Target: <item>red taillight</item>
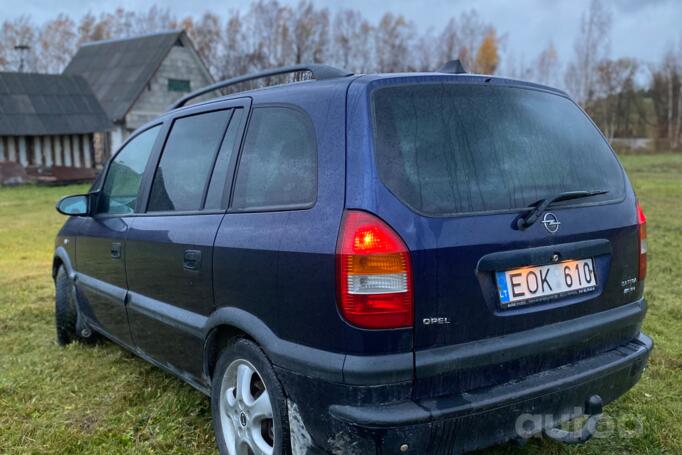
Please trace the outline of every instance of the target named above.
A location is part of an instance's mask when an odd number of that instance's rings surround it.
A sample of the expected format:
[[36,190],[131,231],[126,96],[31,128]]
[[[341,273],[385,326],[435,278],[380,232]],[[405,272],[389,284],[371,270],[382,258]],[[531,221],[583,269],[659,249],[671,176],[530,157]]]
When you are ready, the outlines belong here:
[[647,253],[648,247],[646,227],[646,218],[640,205],[637,201],[637,211],[639,230],[639,244],[640,248],[639,265],[639,269],[638,278],[640,282],[645,279],[647,272]]
[[347,211],[344,216],[337,247],[337,273],[339,293],[339,308],[342,315],[348,322],[358,327],[370,329],[384,329],[413,327],[413,299],[411,262],[409,253],[403,241],[387,224],[369,213],[358,211]]

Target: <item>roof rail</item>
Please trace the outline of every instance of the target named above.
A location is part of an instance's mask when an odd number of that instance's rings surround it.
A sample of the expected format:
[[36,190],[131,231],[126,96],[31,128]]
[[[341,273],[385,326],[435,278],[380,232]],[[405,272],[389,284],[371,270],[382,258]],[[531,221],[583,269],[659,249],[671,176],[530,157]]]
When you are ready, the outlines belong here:
[[436,71],[442,73],[459,74],[463,74],[467,72],[462,63],[459,59],[455,59],[447,62]]
[[175,109],[183,106],[190,100],[222,88],[224,88],[244,82],[284,74],[307,71],[311,73],[314,79],[321,80],[337,78],[349,76],[353,74],[345,70],[327,65],[319,64],[300,64],[273,68],[269,70],[247,75],[240,76],[212,84],[195,91],[183,97],[174,103],[169,110]]

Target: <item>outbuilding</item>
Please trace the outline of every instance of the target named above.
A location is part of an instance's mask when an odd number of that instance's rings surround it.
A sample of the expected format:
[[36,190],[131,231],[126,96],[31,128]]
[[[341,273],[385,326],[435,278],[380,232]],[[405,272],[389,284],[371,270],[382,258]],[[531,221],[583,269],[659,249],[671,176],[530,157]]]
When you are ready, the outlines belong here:
[[110,134],[108,148],[113,152],[125,141],[132,131],[166,111],[175,101],[189,92],[210,84],[213,80],[208,70],[185,31],[181,30],[172,30],[129,38],[90,42],[81,46],[64,71],[68,75],[79,75],[86,79],[115,127]]
[[96,169],[104,158],[101,149],[94,141],[95,134],[108,132],[113,126],[85,79],[79,76],[4,72],[0,72],[0,163],[16,163],[29,173],[48,170],[54,167],[69,168]]

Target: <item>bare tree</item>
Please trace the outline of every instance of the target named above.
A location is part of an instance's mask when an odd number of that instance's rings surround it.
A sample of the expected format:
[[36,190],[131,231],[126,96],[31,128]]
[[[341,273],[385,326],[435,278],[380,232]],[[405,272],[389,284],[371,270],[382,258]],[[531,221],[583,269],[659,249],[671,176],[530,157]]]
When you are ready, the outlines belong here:
[[592,115],[608,139],[612,140],[616,135],[620,127],[626,125],[631,111],[630,106],[630,95],[634,90],[634,80],[639,65],[635,60],[622,58],[617,60],[604,60],[598,65],[596,82],[597,90],[601,97],[592,107]]
[[373,35],[373,28],[360,12],[352,10],[342,10],[337,12],[333,21],[332,32],[332,57],[335,62],[345,68],[355,72],[362,73],[369,71],[369,67],[371,64],[371,50],[369,37]]
[[537,58],[534,66],[535,68],[534,81],[542,84],[554,86],[554,85],[558,85],[558,79],[560,71],[560,66],[558,54],[552,41],[550,41],[547,47],[541,51]]
[[77,30],[79,36],[78,41],[79,45],[86,42],[93,41],[97,41],[107,39],[111,36],[110,31],[107,26],[109,24],[99,21],[90,11],[80,18]]
[[667,50],[661,63],[652,69],[652,78],[651,97],[653,102],[659,139],[665,141],[670,147],[675,148],[679,146],[681,141],[680,134],[680,128],[682,111],[682,69],[682,42],[678,50],[672,46]]
[[597,68],[602,60],[607,59],[610,49],[610,38],[612,18],[611,12],[607,10],[603,2],[596,0],[592,0],[588,11],[583,14],[579,33],[574,44],[574,58],[568,65],[565,77],[565,82],[568,89],[581,104],[587,107],[597,94],[596,89]]
[[60,73],[66,66],[76,52],[78,39],[75,22],[69,17],[63,14],[59,14],[56,18],[46,23],[41,27],[39,37],[37,42],[38,46],[37,50],[39,55],[37,69],[39,72],[52,73]]
[[[5,20],[0,27],[0,61],[3,70],[10,71],[17,71],[23,61],[23,70],[29,72],[36,72],[38,64],[37,50],[35,45],[36,37],[38,33],[37,27],[34,25],[29,16],[21,16],[12,20]],[[28,46],[25,50],[18,50],[17,46]]]
[[221,66],[220,62],[224,53],[223,29],[220,17],[213,13],[207,12],[201,16],[200,20],[195,22],[193,18],[189,17],[182,20],[179,25],[186,30],[196,49],[214,77],[219,75]]
[[[474,9],[464,12],[458,17],[450,18],[436,40],[435,44],[437,51],[436,59],[439,65],[453,59],[459,59],[468,71],[478,71],[479,62],[484,65],[486,72],[494,72],[499,65],[500,53],[504,38],[497,35],[492,24],[485,23]],[[482,60],[477,62],[479,55]],[[487,39],[485,46],[481,47]]]
[[459,47],[458,57],[467,69],[471,70],[476,68],[476,55],[477,51],[480,47],[483,40],[492,27],[491,25],[484,24],[476,10],[472,10],[462,13],[457,23],[459,27],[458,35],[459,41]]
[[435,44],[437,40],[432,29],[430,29],[415,38],[411,53],[413,61],[410,64],[406,69],[409,70],[423,71],[427,72],[436,70],[446,62],[444,61],[440,61]]
[[459,25],[457,20],[455,17],[451,17],[444,27],[439,36],[438,43],[439,52],[437,57],[441,64],[460,57],[460,49],[461,45],[459,33]]
[[321,63],[325,61],[327,56],[329,43],[329,11],[326,9],[317,10],[311,2],[307,1],[302,1],[294,11],[291,17],[291,28],[293,32],[293,41],[294,63],[312,62]]
[[242,46],[246,39],[244,36],[244,27],[242,18],[238,11],[234,11],[228,18],[224,31],[224,51],[223,58],[220,62],[216,64],[217,69],[217,78],[222,79],[237,76],[235,75],[243,74],[249,69],[251,57],[245,51]]
[[407,22],[403,16],[390,13],[386,13],[381,19],[375,31],[374,36],[375,53],[377,70],[381,72],[391,72],[403,70],[407,67],[410,60],[409,49],[409,45],[410,37],[414,35],[414,25]]

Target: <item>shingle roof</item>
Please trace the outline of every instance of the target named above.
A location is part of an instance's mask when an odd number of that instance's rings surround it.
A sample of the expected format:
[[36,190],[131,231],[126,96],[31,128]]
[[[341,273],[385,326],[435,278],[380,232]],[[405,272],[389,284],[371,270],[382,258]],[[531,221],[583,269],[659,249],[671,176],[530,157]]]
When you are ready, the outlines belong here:
[[0,135],[10,136],[27,135],[50,135],[90,133],[107,130],[114,127],[84,78],[77,76],[0,72]]
[[115,121],[122,120],[161,64],[163,60],[177,40],[185,33],[181,29],[132,38],[94,42],[81,46],[63,73],[82,75],[89,83],[109,117]]

